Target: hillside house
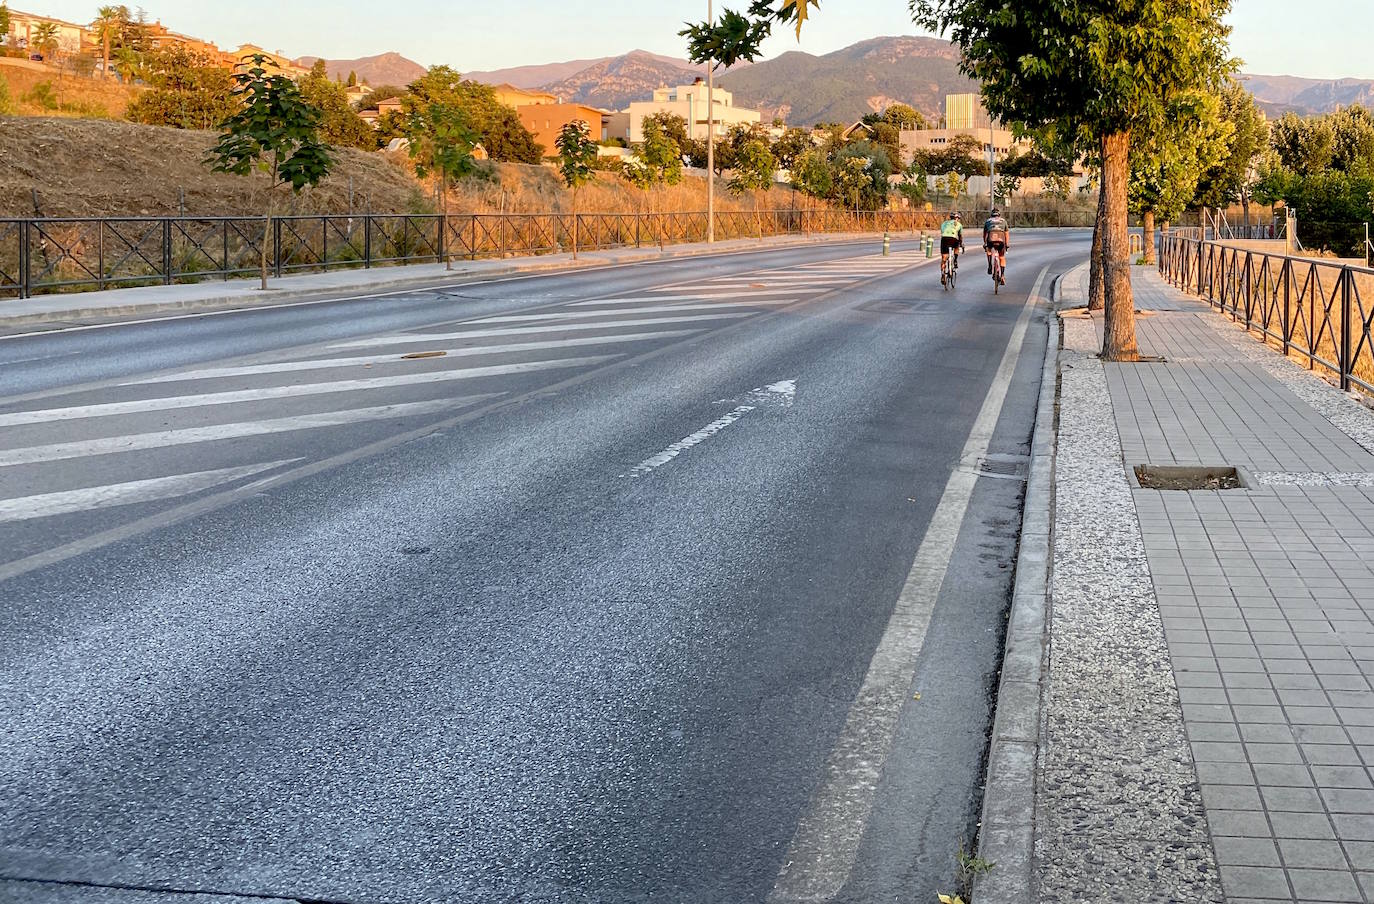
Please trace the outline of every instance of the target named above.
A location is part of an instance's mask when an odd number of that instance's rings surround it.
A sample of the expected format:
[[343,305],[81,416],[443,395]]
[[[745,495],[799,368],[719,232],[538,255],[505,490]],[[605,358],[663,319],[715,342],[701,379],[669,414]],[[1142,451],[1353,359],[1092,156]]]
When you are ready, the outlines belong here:
[[[633,144],[643,140],[642,125],[644,118],[664,112],[679,116],[687,123],[689,137],[693,139],[705,139],[708,131],[708,89],[703,79],[699,78],[692,84],[657,88],[651,100],[631,102],[624,119],[614,118],[608,122],[608,137],[622,138]],[[718,87],[714,89],[714,123],[716,136],[721,137],[735,124],[754,125],[760,123],[761,115],[757,110],[735,107],[733,93]],[[624,121],[625,133],[620,135],[612,127]]]
[[540,103],[517,106],[516,110],[521,122],[534,136],[536,142],[542,146],[545,156],[557,155],[556,140],[564,125],[573,122],[581,122],[587,125],[593,140],[600,141],[606,139],[606,122],[609,112],[581,104]]
[[86,26],[47,16],[10,8],[9,13],[10,20],[9,31],[5,41],[5,45],[34,53],[39,52],[34,45],[34,36],[40,25],[49,24],[56,25],[57,55],[66,56],[95,52],[96,44],[94,33]]

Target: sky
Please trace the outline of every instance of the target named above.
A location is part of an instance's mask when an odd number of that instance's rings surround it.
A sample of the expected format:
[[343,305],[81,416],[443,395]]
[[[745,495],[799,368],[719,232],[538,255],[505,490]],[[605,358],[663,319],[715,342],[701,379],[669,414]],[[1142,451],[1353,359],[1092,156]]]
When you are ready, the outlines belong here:
[[[681,58],[686,53],[683,39],[677,35],[686,19],[705,19],[706,0],[410,0],[393,6],[373,0],[132,0],[167,27],[213,41],[228,49],[249,41],[294,57],[306,55],[345,59],[394,50],[425,65],[448,64],[462,72],[617,55],[636,48]],[[1233,0],[1231,47],[1249,73],[1327,78],[1348,77],[1374,79],[1374,55],[1369,50],[1371,0]],[[904,0],[823,0],[798,42],[791,31],[775,35],[764,48],[770,57],[791,49],[822,54],[874,36],[915,34]],[[12,7],[83,22],[93,18],[95,8],[108,0],[11,0]],[[749,0],[725,0],[725,5],[742,9]]]

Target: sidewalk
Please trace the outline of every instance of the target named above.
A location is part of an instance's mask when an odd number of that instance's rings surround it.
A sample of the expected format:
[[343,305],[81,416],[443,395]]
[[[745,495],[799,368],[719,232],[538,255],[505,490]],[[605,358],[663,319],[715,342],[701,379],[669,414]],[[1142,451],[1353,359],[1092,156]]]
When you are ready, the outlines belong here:
[[[583,251],[574,262],[570,254],[553,254],[502,259],[454,260],[450,272],[441,264],[418,264],[332,271],[270,278],[267,292],[260,291],[258,278],[213,279],[198,283],[123,288],[88,292],[40,295],[29,299],[0,298],[0,329],[53,328],[106,319],[275,305],[344,293],[377,293],[442,286],[513,275],[645,262],[711,254],[734,253],[849,242],[870,243],[876,252],[881,252],[881,233],[837,233],[744,239],[648,247]],[[911,238],[907,233],[893,233],[894,243]]]
[[[1164,363],[1104,364],[1097,358],[1102,324],[1078,310],[1063,315],[1048,657],[1044,678],[1036,799],[1034,888],[1029,901],[1343,902],[1374,899],[1374,565],[1374,413],[1254,339],[1221,315],[1165,285],[1153,269],[1134,269],[1141,353],[1165,357]],[[1226,490],[1141,490],[1130,474],[1138,464],[1236,466],[1248,486]],[[1061,308],[1085,304],[1081,273],[1061,280]]]

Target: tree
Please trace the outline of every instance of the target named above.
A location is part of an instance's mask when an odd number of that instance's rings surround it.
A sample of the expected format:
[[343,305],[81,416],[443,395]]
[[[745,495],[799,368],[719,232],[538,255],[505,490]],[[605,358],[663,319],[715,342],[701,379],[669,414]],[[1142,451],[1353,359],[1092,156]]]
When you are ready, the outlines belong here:
[[1228,79],[1219,98],[1219,114],[1221,121],[1229,125],[1230,133],[1226,153],[1201,175],[1195,199],[1196,206],[1223,207],[1240,200],[1245,206],[1247,223],[1250,197],[1249,189],[1254,162],[1265,146],[1269,129],[1263,113],[1247,90],[1233,79]]
[[246,176],[256,171],[269,175],[268,202],[260,251],[261,289],[267,289],[267,252],[278,186],[289,186],[294,195],[305,187],[317,185],[328,173],[335,160],[317,134],[321,115],[303,99],[295,82],[282,75],[271,75],[265,70],[266,55],[254,54],[246,71],[235,74],[233,96],[239,108],[220,124],[221,137],[206,160],[212,171]]
[[51,22],[42,22],[35,27],[31,34],[32,45],[46,60],[50,60],[56,56],[59,46],[59,37],[58,26]]
[[834,172],[830,161],[822,150],[812,146],[796,157],[790,169],[792,184],[808,196],[815,199],[825,199],[831,197],[834,191]]
[[319,132],[322,139],[330,145],[371,150],[377,148],[377,134],[354,110],[343,87],[329,79],[325,60],[317,60],[312,67],[311,72],[300,81],[299,85],[301,93],[306,102],[320,111],[321,119]]
[[[436,102],[412,108],[407,120],[408,149],[417,177],[424,179],[433,174],[438,176],[441,202],[442,228],[446,233],[448,227],[447,212],[448,186],[450,182],[469,174],[475,166],[473,152],[478,138],[469,126],[467,116],[458,109]],[[445,268],[452,270],[451,261],[445,244]]]
[[773,145],[772,150],[777,159],[779,166],[790,170],[801,155],[813,148],[814,144],[808,131],[797,127],[793,127],[785,130]]
[[345,83],[348,88],[356,87],[358,83],[356,72],[352,70],[350,70],[347,77],[346,83]]
[[577,121],[564,124],[555,142],[558,156],[560,174],[572,193],[572,257],[577,258],[578,244],[578,194],[581,186],[591,181],[594,176],[594,167],[597,157],[597,145],[586,122]]
[[0,40],[8,40],[10,25],[10,12],[6,3],[0,2]]
[[1220,99],[1207,93],[1195,97],[1191,104],[1179,104],[1177,113],[1145,141],[1137,142],[1131,158],[1131,180],[1128,195],[1131,211],[1141,217],[1143,229],[1143,249],[1146,263],[1155,263],[1155,223],[1157,219],[1168,222],[1177,219],[1196,195],[1200,179],[1225,156],[1227,142],[1232,139],[1233,124],[1222,119]]
[[408,86],[406,94],[402,96],[403,109],[407,114],[412,106],[428,103],[438,103],[461,109],[467,115],[485,150],[492,160],[538,164],[543,161],[544,150],[535,140],[533,134],[523,125],[514,109],[499,102],[492,87],[461,78],[456,71],[446,66],[435,66]]
[[777,159],[771,151],[766,141],[756,138],[748,141],[738,150],[734,174],[728,184],[730,190],[738,194],[755,193],[755,215],[758,234],[762,238],[761,209],[758,193],[766,191],[772,186],[777,171]]
[[[1067,144],[1099,155],[1102,163],[1101,262],[1107,288],[1107,310],[1103,356],[1110,360],[1137,360],[1129,261],[1127,193],[1132,134],[1146,133],[1163,121],[1172,98],[1196,89],[1218,89],[1221,77],[1232,68],[1225,45],[1230,0],[1046,0],[1009,6],[1005,0],[909,0],[915,23],[951,37],[961,51],[961,70],[981,83],[984,104],[994,117],[1029,131],[1042,129],[1059,133]],[[812,0],[753,0],[747,14],[689,26],[685,31],[692,61],[704,62],[705,54],[726,64],[755,59],[775,23],[793,23],[801,29]]]
[[111,77],[111,64],[112,47],[121,33],[124,21],[128,14],[127,8],[115,6],[102,6],[97,11],[97,16],[91,27],[102,48],[102,75],[107,79]]
[[374,107],[382,101],[404,96],[405,92],[404,88],[388,85],[383,85],[370,90],[356,103],[356,109],[362,110]]
[[889,186],[888,178],[892,171],[892,165],[885,149],[880,145],[867,141],[858,141],[845,146],[836,155],[834,161],[835,194],[838,200],[855,208],[870,210],[878,209],[886,204]]
[[894,103],[883,112],[881,120],[902,130],[911,130],[924,128],[926,123],[923,116],[911,106],[903,103]]
[[914,159],[902,171],[902,180],[897,186],[897,190],[905,197],[910,205],[914,207],[925,201],[928,187],[928,174],[919,160]]
[[[663,184],[678,184],[682,174],[682,161],[679,147],[664,132],[661,123],[651,118],[645,118],[641,129],[644,140],[635,148],[636,153],[624,167],[623,172],[632,184],[645,191],[647,200],[652,189]],[[663,237],[660,229],[659,240],[663,245]]]
[[666,137],[679,147],[680,152],[686,148],[690,140],[686,120],[681,116],[666,111],[662,111],[645,118],[654,120],[660,126],[661,130]]
[[190,50],[179,44],[173,44],[161,50],[146,54],[142,61],[142,75],[151,85],[150,90],[142,93],[129,105],[125,116],[132,122],[186,129],[210,129],[221,123],[235,111],[234,82],[231,72],[206,54]]

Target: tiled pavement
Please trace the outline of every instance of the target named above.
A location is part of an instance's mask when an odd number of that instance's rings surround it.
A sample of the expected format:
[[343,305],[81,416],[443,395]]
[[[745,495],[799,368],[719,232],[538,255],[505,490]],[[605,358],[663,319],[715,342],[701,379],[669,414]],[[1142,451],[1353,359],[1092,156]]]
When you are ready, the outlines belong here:
[[1137,322],[1142,354],[1165,356],[1165,363],[1105,366],[1126,464],[1231,465],[1262,475],[1252,487],[1222,491],[1133,490],[1136,506],[1227,901],[1374,902],[1374,510],[1374,487],[1321,485],[1330,477],[1374,474],[1374,456],[1252,361],[1237,356],[1220,315],[1164,285],[1152,271],[1135,270],[1139,307],[1152,313]]

